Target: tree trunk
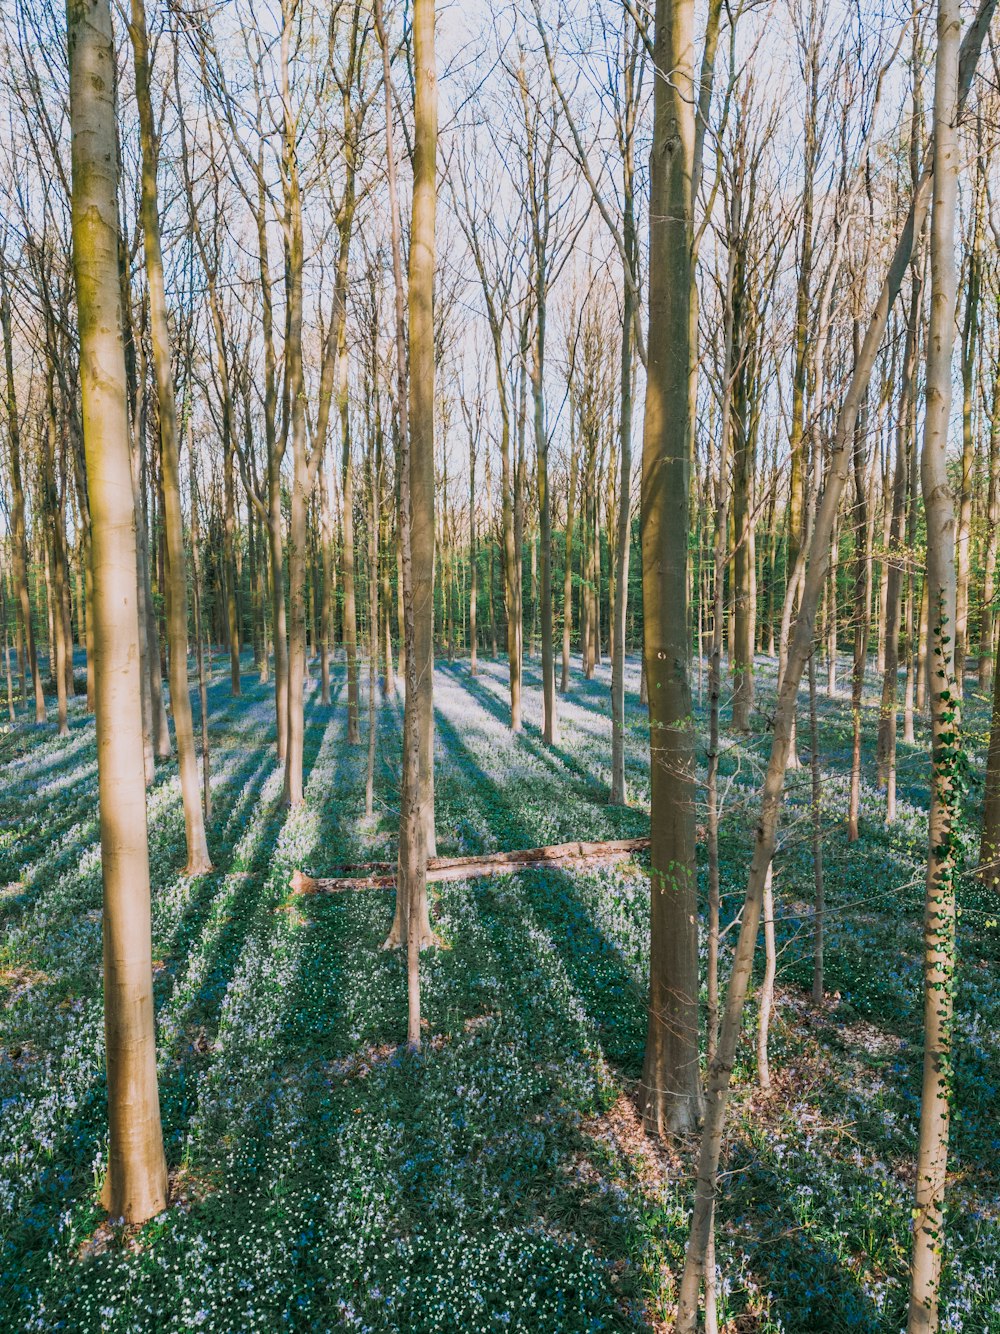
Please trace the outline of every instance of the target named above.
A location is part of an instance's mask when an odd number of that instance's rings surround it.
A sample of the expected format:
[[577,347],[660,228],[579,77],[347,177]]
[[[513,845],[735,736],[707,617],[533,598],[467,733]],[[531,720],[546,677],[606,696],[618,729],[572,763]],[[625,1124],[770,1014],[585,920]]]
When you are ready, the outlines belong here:
[[956,616],[954,636],[955,677],[959,698],[964,694],[965,662],[968,653],[973,492],[975,460],[975,439],[973,423],[973,403],[979,334],[983,255],[983,213],[985,193],[985,152],[980,152],[977,158],[972,203],[972,234],[965,288],[966,298],[961,340],[962,406],[962,462],[956,557]]
[[[752,379],[747,363],[751,359],[743,345],[745,339],[755,337],[745,332],[737,338],[733,411],[736,416],[734,458],[733,502],[734,531],[732,675],[733,679],[732,724],[735,731],[748,731],[754,699],[754,674],[753,670],[755,610],[753,521],[754,501],[755,431],[753,426]],[[743,279],[737,278],[737,291],[742,297],[739,305],[745,305],[745,262],[737,266],[744,269]],[[737,323],[745,323],[745,315]]]
[[562,668],[560,687],[562,694],[568,693],[570,681],[570,666],[573,617],[573,534],[577,485],[578,455],[576,435],[576,403],[571,389],[570,394],[570,453],[568,483],[566,527],[564,537],[564,561]]
[[933,204],[930,235],[931,295],[928,335],[924,437],[921,471],[927,530],[927,581],[930,611],[927,650],[931,691],[932,765],[924,929],[924,1053],[907,1334],[931,1334],[938,1329],[938,1298],[942,1254],[951,1090],[951,1038],[955,960],[955,876],[960,847],[961,764],[960,695],[955,676],[956,574],[956,530],[954,501],[947,470],[947,448],[952,389],[951,370],[956,300],[955,229],[959,164],[958,148],[960,13],[959,0],[938,0],[933,123]]
[[701,1094],[698,1048],[698,991],[694,808],[695,792],[694,749],[688,669],[689,647],[686,582],[692,416],[691,371],[693,364],[693,205],[691,185],[694,145],[693,0],[657,0],[653,140],[650,163],[649,353],[643,452],[641,522],[643,561],[644,655],[648,683],[651,742],[651,925],[648,1029],[640,1095],[646,1127],[659,1135],[693,1131],[700,1114]]
[[355,745],[360,743],[360,707],[357,641],[357,622],[355,578],[354,500],[354,476],[348,404],[346,321],[341,324],[341,342],[338,350],[340,411],[342,439],[342,519],[343,539],[341,556],[343,593],[343,634],[347,660],[348,706],[348,745]]
[[733,340],[733,288],[735,277],[735,253],[731,247],[728,258],[723,318],[724,322],[723,386],[719,453],[716,481],[712,631],[708,678],[709,704],[709,739],[706,782],[706,805],[709,919],[707,975],[707,1051],[709,1062],[713,1058],[718,1042],[719,1005],[718,966],[721,895],[719,857],[719,803],[718,780],[720,752],[720,718],[723,636],[725,613],[724,591],[729,528],[730,484],[729,476],[732,427],[731,405]]
[[990,424],[987,507],[983,556],[983,581],[978,671],[980,690],[986,692],[991,688],[994,672],[994,634],[996,622],[994,605],[997,583],[998,526],[1000,522],[1000,353],[998,353],[993,379]]
[[209,821],[212,816],[212,805],[210,779],[210,748],[208,724],[207,686],[204,647],[202,633],[199,505],[197,471],[191,431],[192,419],[189,415],[189,464],[191,507],[192,584],[195,641],[199,696],[202,760],[202,791],[204,818]]
[[74,262],[79,320],[83,429],[93,534],[96,713],[103,886],[104,985],[109,1127],[109,1163],[102,1198],[112,1217],[137,1225],[161,1211],[167,1203],[167,1178],[158,1099],[153,1008],[150,903],[136,600],[137,568],[118,266],[117,151],[114,98],[116,82],[111,16],[107,0],[69,0],[68,15],[73,174],[72,194]]
[[369,479],[368,567],[368,646],[369,666],[368,689],[368,742],[365,811],[366,819],[372,821],[374,813],[374,781],[376,750],[376,688],[377,680],[379,611],[378,604],[378,587],[379,537],[378,520],[380,477],[382,466],[382,440],[381,423],[376,422],[375,459],[368,459]]
[[773,1005],[776,958],[774,924],[773,863],[768,867],[763,894],[763,920],[765,943],[765,971],[760,990],[757,1047],[758,1084],[763,1091],[768,1091],[771,1086],[768,1043],[770,1022]]
[[[990,610],[988,653],[981,647],[980,668],[986,660],[991,666],[993,692],[993,708],[986,768],[984,806],[980,853],[980,869],[986,883],[996,888],[1000,881],[1000,674],[993,665],[993,614]],[[985,563],[984,596],[982,645],[987,646],[986,634],[987,608],[993,596],[993,571],[995,567],[997,539],[996,529],[1000,510],[1000,364],[994,379],[991,421],[989,501],[989,514]]]
[[470,428],[469,435],[470,499],[469,504],[469,554],[470,572],[469,617],[470,671],[471,676],[477,676],[478,553],[477,547],[476,510],[477,506],[476,483],[477,442],[474,432]]
[[318,478],[322,584],[320,614],[320,655],[321,701],[324,706],[331,706],[330,680],[330,659],[334,641],[333,628],[333,520],[330,506],[326,467],[321,465]]
[[[625,651],[631,535],[632,403],[633,368],[632,341],[635,314],[633,275],[637,266],[637,240],[635,232],[632,147],[633,143],[634,90],[632,63],[625,61],[625,101],[630,120],[625,133],[623,210],[624,214],[623,238],[631,272],[624,277],[620,380],[620,472],[617,539],[615,557],[615,591],[612,634],[612,756],[611,803],[624,805],[626,801],[625,762]],[[699,640],[699,663],[702,649]]]
[[51,573],[51,606],[53,611],[50,630],[50,666],[57,692],[58,736],[69,736],[66,676],[66,658],[72,654],[71,640],[67,640],[62,612],[65,577],[65,534],[57,481],[56,418],[57,411],[54,390],[54,369],[51,358],[55,355],[55,348],[50,344],[48,354],[47,386],[48,404],[45,427],[46,452],[42,483],[44,494],[44,512],[48,530],[46,547]]
[[[855,482],[853,584],[854,624],[854,643],[852,673],[852,756],[850,778],[848,822],[848,842],[855,842],[859,836],[862,707],[869,623],[870,583],[868,510],[864,461],[864,452],[867,435],[868,417],[867,399],[863,398],[860,406],[854,434],[854,478]],[[855,320],[855,361],[860,351],[860,324]]]
[[[394,921],[383,948],[407,947],[409,1042],[419,1046],[420,988],[418,951],[436,940],[430,926],[426,885],[427,821],[420,809],[421,798],[429,795],[421,771],[423,738],[418,663],[425,663],[428,648],[433,666],[433,420],[434,389],[433,280],[435,257],[436,165],[437,122],[433,0],[415,0],[412,18],[417,92],[410,260],[410,355],[407,359],[401,224],[392,129],[393,101],[388,38],[384,28],[381,0],[374,0],[374,17],[382,54],[385,115],[387,192],[389,200],[395,312],[395,340],[399,445],[397,468],[399,488],[399,606],[403,621],[404,725],[398,876]],[[421,448],[431,454],[419,462],[423,471],[430,462],[430,488],[423,487],[420,498],[424,507],[430,500],[430,587],[424,579],[419,604],[413,567],[410,411],[421,413]],[[407,383],[419,374],[425,377],[410,399]],[[422,644],[417,641],[417,609],[422,619]]]
[[302,340],[303,310],[303,270],[304,258],[301,199],[296,148],[297,127],[291,101],[289,64],[295,5],[288,0],[282,0],[281,73],[283,109],[283,175],[287,304],[285,354],[292,454],[292,477],[289,534],[289,657],[287,691],[288,743],[284,772],[283,801],[292,808],[303,801],[304,707],[304,682],[306,662],[305,590],[306,574],[307,516],[311,484],[306,422]]
[[12,489],[12,519],[11,523],[13,576],[18,610],[17,633],[18,655],[23,696],[26,683],[25,661],[31,674],[34,693],[36,723],[45,723],[46,709],[33,625],[28,574],[30,562],[26,533],[24,492],[22,478],[20,425],[14,376],[11,310],[5,261],[0,253],[0,328],[3,332],[6,380],[7,425],[10,449],[10,477]]
[[819,753],[816,693],[815,650],[809,659],[810,767],[811,775],[811,826],[814,869],[814,898],[812,1000],[815,1005],[822,1004],[824,992],[824,932],[825,894],[822,849],[822,785]]
[[381,584],[382,652],[384,672],[383,683],[383,696],[388,699],[394,698],[396,693],[393,656],[392,633],[392,601],[390,571],[387,490],[386,483],[386,469],[384,464],[379,476],[379,548],[381,555]]
[[896,452],[887,558],[888,570],[885,599],[884,670],[877,743],[879,781],[886,787],[886,822],[893,823],[896,815],[896,745],[900,623],[903,564],[908,553],[904,547],[904,528],[910,481],[909,468],[912,450],[911,443],[915,429],[917,340],[921,300],[920,265],[911,261],[911,296],[904,351],[899,412],[896,435]]
[[144,0],[131,0],[130,34],[133,46],[142,153],[142,218],[150,309],[150,326],[157,391],[162,464],[163,506],[167,552],[166,605],[169,642],[170,692],[175,731],[185,823],[187,858],[185,873],[190,876],[204,875],[212,869],[201,803],[188,674],[188,626],[187,583],[181,503],[179,449],[170,341],[161,250],[156,176],[157,156],[149,82],[150,77]]

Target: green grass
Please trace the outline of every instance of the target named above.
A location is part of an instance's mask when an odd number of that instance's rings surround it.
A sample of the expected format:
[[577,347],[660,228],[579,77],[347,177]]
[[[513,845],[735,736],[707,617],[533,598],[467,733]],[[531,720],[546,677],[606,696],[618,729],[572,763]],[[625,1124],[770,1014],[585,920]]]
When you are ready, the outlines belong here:
[[[442,887],[432,911],[445,946],[422,959],[425,1045],[419,1058],[398,1049],[407,1029],[404,960],[379,948],[391,923],[392,892],[309,897],[286,910],[289,873],[393,856],[397,820],[399,707],[380,708],[375,821],[363,821],[365,747],[347,747],[342,666],[331,709],[307,692],[305,805],[284,811],[274,758],[272,691],[247,676],[241,701],[219,679],[211,689],[215,811],[209,835],[216,871],[198,882],[182,880],[183,827],[175,765],[161,764],[149,802],[161,1099],[175,1201],[141,1230],[107,1228],[95,1202],[106,1153],[100,979],[100,884],[93,726],[76,708],[68,740],[23,723],[0,738],[0,1111],[0,1264],[5,1328],[47,1330],[643,1331],[669,1314],[692,1195],[692,1147],[643,1145],[629,1100],[642,1063],[649,882],[639,866],[528,874]],[[896,1331],[903,1325],[920,1065],[920,943],[927,767],[925,750],[900,746],[900,819],[886,831],[875,787],[863,787],[862,841],[848,846],[843,826],[849,741],[843,700],[822,701],[829,1003],[817,1014],[809,1007],[812,873],[805,772],[793,773],[776,881],[780,976],[771,1061],[776,1091],[766,1099],[755,1089],[751,1009],[740,1057],[718,1224],[722,1319],[731,1331]],[[488,663],[474,680],[463,663],[437,668],[437,848],[442,855],[644,833],[648,823],[645,714],[630,693],[627,750],[631,807],[610,809],[607,669],[592,683],[575,677],[554,751],[541,744],[538,666],[526,664],[526,732],[513,738],[506,727],[504,664]],[[944,1329],[1000,1331],[997,1045],[1000,937],[989,896],[968,876],[964,880]],[[757,780],[768,746],[763,717],[759,737],[727,739],[721,852],[726,923],[743,895]],[[972,700],[967,712],[980,759],[986,702]],[[871,777],[875,710],[865,717],[866,776]]]

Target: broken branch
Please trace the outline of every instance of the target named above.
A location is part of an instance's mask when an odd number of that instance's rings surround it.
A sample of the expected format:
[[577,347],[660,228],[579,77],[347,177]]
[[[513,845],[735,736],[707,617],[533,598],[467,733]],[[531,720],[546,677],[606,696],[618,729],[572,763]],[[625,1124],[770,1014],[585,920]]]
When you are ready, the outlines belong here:
[[[428,859],[427,878],[429,883],[463,880],[512,873],[547,865],[562,866],[620,860],[634,853],[647,850],[650,842],[648,837],[600,842],[572,842],[524,850],[484,854],[468,857],[437,857]],[[392,865],[382,862],[359,866],[351,865],[341,869],[367,869],[370,874],[350,877],[314,878],[297,869],[290,879],[291,891],[302,894],[346,892],[395,887],[396,875],[387,869]]]

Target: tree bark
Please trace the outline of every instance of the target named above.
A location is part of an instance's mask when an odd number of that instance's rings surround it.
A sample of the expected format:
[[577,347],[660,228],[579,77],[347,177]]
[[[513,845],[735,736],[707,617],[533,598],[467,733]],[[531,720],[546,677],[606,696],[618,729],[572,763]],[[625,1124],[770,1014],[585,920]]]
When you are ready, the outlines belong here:
[[937,1329],[950,1114],[952,1025],[956,926],[955,879],[960,842],[961,766],[961,696],[956,677],[956,515],[947,468],[947,442],[952,392],[951,371],[956,301],[955,226],[959,164],[958,133],[961,17],[958,0],[938,0],[933,123],[933,202],[930,237],[931,294],[927,357],[925,422],[921,468],[927,530],[927,581],[929,605],[927,650],[931,699],[931,788],[924,928],[924,1053],[907,1334],[933,1334]]
[[150,75],[144,0],[131,0],[130,34],[133,48],[142,155],[141,194],[143,232],[150,305],[150,325],[158,404],[165,531],[167,551],[166,603],[171,697],[185,822],[187,861],[184,873],[190,876],[204,875],[213,869],[207,843],[201,802],[188,673],[188,625],[187,582],[181,505],[179,447],[170,340],[161,249],[156,174],[158,156],[149,83]]
[[26,682],[25,661],[31,676],[34,693],[36,723],[45,723],[46,709],[34,633],[28,576],[29,557],[26,533],[24,492],[22,475],[20,422],[14,375],[11,309],[5,259],[0,251],[0,330],[3,334],[5,363],[7,424],[10,453],[10,477],[13,495],[11,527],[13,575],[18,608],[17,633],[18,656],[23,694]]
[[964,694],[965,662],[968,653],[973,493],[976,448],[973,421],[973,404],[979,335],[983,256],[983,222],[986,152],[980,152],[977,161],[972,202],[972,233],[965,287],[966,298],[961,341],[962,407],[962,462],[956,550],[956,616],[954,636],[955,656],[955,676],[959,697]]
[[625,758],[625,655],[631,537],[632,479],[633,355],[632,343],[635,315],[632,276],[638,267],[637,242],[634,211],[634,171],[633,156],[635,105],[635,55],[625,61],[624,75],[626,118],[622,139],[623,157],[623,237],[629,270],[623,281],[623,309],[621,342],[619,447],[620,451],[620,471],[617,537],[615,555],[615,597],[612,612],[612,759],[611,804],[626,804]]
[[360,744],[360,703],[357,640],[357,620],[355,578],[354,497],[354,472],[347,393],[346,323],[342,324],[341,345],[338,351],[339,372],[339,391],[342,440],[342,537],[341,568],[344,599],[343,606],[343,632],[347,663],[348,726],[347,739],[349,745]]
[[[414,63],[419,75],[419,155],[415,154],[410,259],[410,359],[407,355],[400,207],[397,188],[393,133],[393,101],[389,47],[380,0],[374,0],[374,18],[381,48],[385,110],[387,192],[389,201],[395,308],[395,338],[399,448],[397,467],[399,487],[399,605],[403,621],[401,644],[405,693],[402,784],[397,892],[393,924],[383,948],[407,947],[408,993],[410,1041],[419,1044],[419,950],[437,942],[430,926],[426,884],[427,847],[425,819],[421,818],[420,799],[422,795],[421,754],[422,741],[416,635],[416,598],[410,523],[412,510],[410,420],[412,407],[424,413],[422,447],[430,446],[430,465],[433,474],[433,407],[434,385],[433,300],[437,122],[433,0],[416,0],[413,13]],[[424,636],[433,655],[433,585],[421,609]],[[429,358],[430,379],[411,400],[407,381],[419,372],[426,376]],[[433,558],[433,475],[430,490],[430,532]],[[417,338],[427,337],[416,362],[412,359]]]
[[650,988],[646,1047],[640,1095],[646,1127],[659,1135],[688,1132],[696,1126],[702,1105],[698,1050],[698,993],[694,805],[695,796],[694,741],[688,673],[689,653],[686,578],[693,403],[690,392],[693,360],[693,201],[691,195],[694,143],[693,0],[656,0],[653,143],[650,164],[649,354],[643,449],[641,521],[643,561],[644,653],[648,683],[651,744],[651,909]]
[[893,823],[896,815],[896,753],[899,650],[903,564],[908,552],[904,546],[906,509],[910,481],[909,469],[912,450],[911,443],[916,427],[915,415],[918,325],[921,301],[920,264],[911,262],[911,296],[903,359],[899,414],[896,433],[896,450],[887,559],[888,571],[885,600],[884,669],[877,742],[879,781],[886,787],[886,823]]
[[68,0],[67,19],[69,41],[73,179],[72,201],[74,256],[80,335],[80,367],[84,441],[93,533],[96,714],[104,911],[104,986],[109,1125],[109,1165],[102,1198],[111,1215],[135,1225],[160,1212],[166,1205],[167,1178],[158,1099],[153,1007],[149,877],[139,673],[136,552],[118,266],[117,165],[114,94],[116,83],[111,17],[107,0]]

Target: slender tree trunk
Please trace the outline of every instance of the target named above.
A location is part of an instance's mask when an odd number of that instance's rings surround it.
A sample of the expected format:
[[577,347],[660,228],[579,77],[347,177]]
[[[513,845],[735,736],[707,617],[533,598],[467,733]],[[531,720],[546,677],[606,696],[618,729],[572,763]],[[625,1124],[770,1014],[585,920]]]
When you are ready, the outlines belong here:
[[469,434],[470,494],[469,525],[469,553],[470,571],[469,616],[470,673],[473,677],[477,675],[478,554],[477,545],[476,514],[477,503],[476,486],[477,441],[471,429]]
[[117,162],[114,93],[116,82],[111,16],[107,0],[69,0],[67,18],[69,43],[73,176],[72,196],[74,261],[80,334],[80,374],[95,583],[96,713],[103,886],[104,985],[109,1127],[109,1165],[102,1198],[111,1215],[136,1225],[160,1212],[166,1206],[167,1178],[158,1100],[152,985],[150,902],[138,647],[136,551],[118,267]]
[[382,436],[380,422],[376,427],[375,460],[369,459],[369,496],[370,510],[368,528],[368,647],[369,666],[368,687],[368,742],[365,813],[367,820],[372,821],[374,813],[374,781],[376,750],[376,696],[378,649],[378,563],[379,557],[378,536],[379,482],[382,466]]
[[917,340],[921,297],[920,264],[911,262],[911,299],[903,361],[888,548],[888,571],[885,600],[884,671],[877,744],[879,780],[886,787],[886,822],[893,823],[896,815],[896,745],[900,623],[903,564],[907,553],[903,546],[907,499],[910,485],[909,468],[912,451],[911,441],[916,428],[915,416]]
[[280,459],[269,457],[268,470],[268,524],[274,651],[274,682],[276,713],[276,759],[279,764],[283,763],[287,754],[288,736],[288,635],[284,583],[283,524],[280,473]]
[[[1000,881],[1000,672],[992,669],[993,704],[985,780],[984,807],[980,851],[980,868],[986,883],[996,888]],[[982,644],[986,645],[987,591],[991,602],[993,594],[991,567],[995,566],[997,537],[996,529],[1000,508],[1000,363],[994,377],[991,421],[989,518],[986,559],[986,581],[984,585],[984,626]],[[986,660],[992,663],[994,649],[992,628],[995,622],[991,610],[988,657],[981,647],[980,666]]]
[[768,1045],[770,1020],[773,1007],[776,955],[774,923],[773,864],[768,867],[763,896],[763,920],[765,943],[765,971],[760,990],[757,1047],[758,1082],[761,1089],[767,1092],[771,1086]]
[[187,583],[181,506],[179,448],[170,341],[161,250],[156,176],[157,156],[149,82],[149,61],[144,0],[131,0],[130,34],[133,46],[142,153],[142,217],[150,311],[150,325],[158,403],[165,532],[167,551],[166,603],[170,656],[170,685],[185,823],[187,858],[185,873],[190,876],[205,875],[212,866],[207,844],[200,794],[188,674],[188,626]]
[[200,546],[200,526],[197,471],[189,416],[189,465],[191,509],[192,583],[194,623],[200,712],[202,764],[202,794],[205,821],[212,820],[212,805],[210,779],[210,745],[208,723],[207,685],[204,648],[202,634]]
[[[754,698],[753,656],[754,652],[755,594],[753,572],[755,553],[753,533],[755,449],[754,409],[751,401],[752,379],[747,366],[749,358],[741,344],[744,339],[755,335],[745,333],[737,339],[736,354],[739,365],[735,372],[734,407],[737,423],[735,430],[733,504],[735,554],[733,565],[733,619],[732,674],[733,678],[732,725],[735,731],[749,731]],[[737,290],[745,289],[745,280],[737,278]]]
[[988,463],[988,491],[983,560],[983,581],[978,672],[980,690],[986,692],[991,688],[994,674],[994,636],[996,621],[994,603],[997,586],[998,525],[1000,525],[1000,351],[998,351],[994,374],[990,415],[990,437]]
[[49,642],[50,674],[56,684],[58,732],[59,737],[68,736],[68,703],[66,685],[66,652],[72,650],[66,639],[62,611],[65,572],[63,556],[64,532],[57,477],[57,409],[55,396],[54,329],[49,326],[46,377],[47,407],[44,429],[45,450],[41,482],[44,525],[43,538],[50,577],[47,581],[49,592]]
[[322,573],[322,586],[320,620],[320,653],[321,701],[324,706],[331,706],[330,679],[330,661],[333,639],[333,525],[325,465],[319,469],[318,485],[319,489],[319,513]]
[[641,517],[643,557],[644,655],[648,683],[651,742],[651,929],[648,1028],[640,1097],[645,1125],[657,1134],[687,1132],[695,1127],[702,1107],[698,1049],[698,1000],[694,804],[695,794],[694,749],[688,669],[689,647],[686,582],[692,415],[693,202],[691,192],[694,144],[693,0],[657,0],[653,140],[650,164],[649,356],[644,432]]
[[[859,411],[854,436],[854,464],[855,498],[853,597],[854,607],[854,644],[852,674],[852,757],[850,779],[848,823],[848,842],[855,842],[859,836],[862,708],[869,624],[870,584],[868,510],[864,461],[864,449],[867,436],[868,415],[867,400],[863,398]],[[860,351],[860,326],[855,321],[855,360]]]
[[0,328],[3,332],[6,380],[7,425],[10,450],[10,477],[12,489],[12,520],[11,524],[13,573],[18,610],[17,637],[22,697],[26,692],[26,659],[34,690],[36,723],[44,723],[46,710],[33,626],[28,573],[30,565],[26,533],[24,496],[21,463],[21,437],[14,374],[11,310],[5,263],[0,253]]
[[732,426],[731,408],[733,336],[733,288],[735,276],[735,253],[730,249],[725,290],[723,363],[725,378],[722,397],[719,455],[716,476],[716,505],[714,539],[713,619],[708,678],[709,704],[709,739],[706,782],[706,805],[709,917],[707,976],[707,1054],[710,1062],[718,1044],[719,1007],[719,979],[718,974],[721,895],[719,857],[719,804],[718,781],[720,753],[720,718],[723,636],[725,613],[724,591],[729,528],[730,487],[729,481]]
[[568,483],[566,527],[564,537],[565,567],[564,572],[563,615],[562,668],[560,688],[565,695],[569,690],[572,629],[573,625],[573,535],[577,484],[578,454],[576,435],[576,406],[571,388],[570,397],[570,454]]
[[230,659],[231,693],[235,698],[241,695],[241,669],[240,665],[241,631],[238,608],[238,576],[236,552],[236,532],[237,528],[234,466],[231,411],[231,407],[223,412],[229,428],[224,432],[223,486],[224,502],[223,555],[226,573],[226,612]]
[[[628,274],[623,287],[623,318],[621,343],[620,392],[620,473],[617,539],[615,557],[615,590],[612,635],[612,760],[611,803],[624,805],[626,801],[625,763],[625,651],[631,535],[632,409],[632,337],[635,319],[632,276]],[[637,244],[634,215],[632,149],[633,135],[630,121],[625,138],[627,148],[624,157],[624,241],[631,272],[635,273]],[[634,100],[631,64],[626,60],[625,73],[626,90],[625,99],[631,117]],[[702,657],[699,640],[699,663]]]
[[[139,613],[142,619],[140,637],[148,702],[146,710],[149,719],[150,743],[157,759],[165,759],[170,757],[170,740],[167,714],[163,696],[159,629],[153,598],[151,576],[149,530],[145,498],[148,494],[145,485],[148,470],[146,448],[147,409],[146,402],[147,366],[144,332],[146,314],[144,301],[141,318],[143,327],[140,331],[138,376],[135,389],[132,441],[133,449],[133,483],[135,495],[137,556],[139,575]],[[148,771],[148,781],[153,781],[152,759]]]
[[819,753],[816,687],[815,652],[809,657],[810,770],[811,774],[811,824],[814,873],[813,955],[812,998],[814,1005],[822,1004],[824,993],[824,931],[825,893],[822,848],[822,784]]
[[384,673],[383,682],[383,694],[386,699],[395,698],[396,692],[393,657],[392,632],[392,602],[389,555],[388,511],[386,477],[386,469],[384,465],[379,476],[379,548],[381,555],[381,605]]
[[838,613],[837,580],[839,560],[839,534],[835,527],[831,542],[827,596],[827,614],[828,618],[827,637],[828,677],[827,693],[832,699],[837,693],[836,677],[838,642]]
[[355,745],[360,743],[360,714],[355,577],[354,500],[354,476],[348,404],[346,322],[342,326],[341,345],[338,351],[340,367],[340,381],[339,390],[342,438],[342,470],[343,540],[341,557],[343,593],[343,633],[347,659],[348,697],[348,745]]
[[[411,462],[409,377],[430,376],[413,395],[412,408],[422,414],[421,448],[430,447],[430,467],[433,474],[433,412],[434,392],[433,295],[437,112],[434,58],[434,0],[415,0],[412,20],[417,88],[413,207],[410,256],[410,355],[407,359],[400,207],[396,182],[395,151],[392,132],[393,102],[388,38],[384,28],[381,0],[373,0],[375,22],[382,54],[385,113],[387,191],[389,200],[395,312],[395,339],[399,446],[397,464],[399,491],[399,607],[403,622],[401,641],[405,695],[401,806],[396,903],[393,925],[383,948],[407,947],[408,1041],[419,1047],[420,992],[419,951],[436,940],[430,927],[426,882],[427,824],[420,811],[420,797],[426,794],[421,773],[422,738],[418,663],[427,661],[419,656],[416,621],[417,597],[411,534]],[[433,666],[433,583],[419,606]],[[433,555],[433,479],[431,475],[430,502],[431,559]],[[414,360],[419,339],[427,340]]]
[[0,575],[0,615],[3,621],[3,648],[7,695],[7,701],[9,720],[13,725],[16,721],[16,711],[14,703],[14,691],[10,657],[10,638],[7,606],[6,577]]
[[420,814],[424,831],[424,849],[427,856],[436,856],[434,813],[433,608],[435,537],[434,508],[434,425],[435,361],[433,303],[435,236],[437,137],[437,92],[434,45],[435,8],[433,0],[419,0],[413,12],[417,98],[414,115],[415,146],[411,238],[409,255],[410,475],[413,575],[415,668],[417,681],[420,748]]
[[964,694],[965,664],[968,651],[969,628],[973,492],[976,448],[973,421],[973,403],[979,334],[983,255],[983,222],[986,152],[979,152],[976,163],[972,202],[972,234],[965,288],[966,299],[961,341],[962,403],[962,464],[956,551],[956,619],[954,636],[955,674],[959,698]]
[[[488,600],[491,654],[492,659],[496,659],[498,655],[498,640],[495,607],[495,558],[497,545],[491,524],[490,531],[488,574]],[[490,483],[489,452],[486,456],[486,488],[487,498],[492,495]]]
[[290,54],[295,13],[294,0],[282,0],[281,73],[283,110],[283,182],[286,246],[287,300],[288,304],[285,357],[292,454],[292,477],[289,532],[289,658],[287,691],[288,736],[283,793],[284,804],[294,807],[303,801],[304,711],[304,681],[306,665],[306,629],[305,620],[307,517],[311,484],[306,422],[302,340],[304,255],[301,198],[296,147],[297,125],[291,102]]
[[951,1040],[955,962],[955,878],[960,839],[961,770],[960,691],[955,677],[956,573],[956,517],[946,460],[952,388],[951,373],[956,298],[955,229],[959,164],[958,148],[960,15],[958,0],[938,0],[933,123],[933,204],[930,235],[931,295],[928,340],[922,482],[927,528],[927,581],[930,611],[927,650],[931,688],[932,766],[924,932],[924,1055],[907,1334],[931,1334],[938,1329],[938,1296],[944,1236],[944,1216],[951,1096]]
[[927,681],[927,654],[926,650],[928,618],[928,585],[926,575],[921,582],[920,608],[916,641],[915,709],[922,715],[926,711]]
[[141,413],[137,412],[133,414],[131,444],[131,462],[136,542],[137,581],[137,605],[139,620],[139,648],[141,660],[141,693],[146,783],[151,786],[155,777],[155,741],[160,732],[158,718],[162,710],[154,709],[154,701],[158,698],[159,674],[158,654],[154,656],[150,636],[152,621],[149,608],[150,597],[147,562],[148,550],[145,538],[145,523],[142,499],[142,470],[140,458]]
[[542,737],[546,745],[555,745],[558,739],[556,700],[551,563],[552,541],[551,503],[548,473],[548,438],[544,417],[544,366],[546,271],[544,263],[544,248],[536,261],[536,323],[532,362],[533,416],[536,451],[536,481],[538,497],[540,557],[539,596],[534,600],[533,625],[540,616],[543,711]]

